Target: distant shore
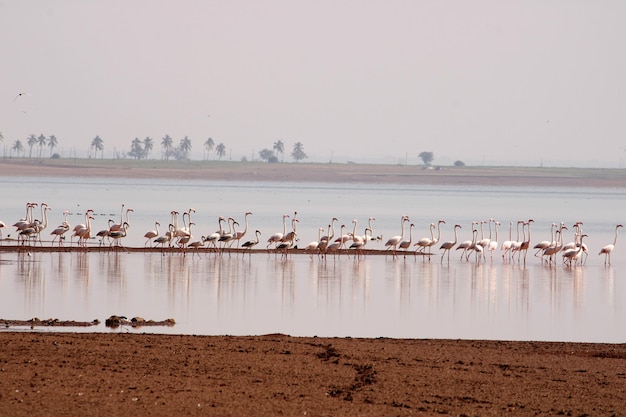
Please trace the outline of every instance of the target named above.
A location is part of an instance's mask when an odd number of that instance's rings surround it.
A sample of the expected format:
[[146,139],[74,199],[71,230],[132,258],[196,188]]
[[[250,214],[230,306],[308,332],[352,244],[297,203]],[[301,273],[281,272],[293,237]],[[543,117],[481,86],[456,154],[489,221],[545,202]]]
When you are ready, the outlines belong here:
[[626,188],[626,170],[618,169],[496,167],[427,167],[416,165],[338,164],[238,162],[208,161],[169,161],[153,160],[141,161],[127,160],[67,159],[61,160],[5,159],[0,161],[0,176],[38,176],[65,177],[70,176],[128,178],[234,181],[279,181],[302,182],[402,184],[411,185],[466,185],[577,187],[601,187]]

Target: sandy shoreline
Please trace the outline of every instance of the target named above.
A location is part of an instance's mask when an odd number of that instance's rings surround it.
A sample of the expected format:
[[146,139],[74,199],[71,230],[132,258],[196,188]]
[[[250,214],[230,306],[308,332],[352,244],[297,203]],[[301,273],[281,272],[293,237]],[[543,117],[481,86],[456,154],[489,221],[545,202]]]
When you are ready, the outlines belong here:
[[0,415],[23,416],[65,415],[69,416],[102,415],[112,416],[197,415],[271,416],[280,415],[323,416],[444,414],[449,415],[625,415],[626,394],[624,390],[626,345],[440,340],[297,338],[277,334],[253,337],[209,336],[182,336],[118,333],[108,334],[13,333],[1,332],[0,341],[4,346],[0,363]]

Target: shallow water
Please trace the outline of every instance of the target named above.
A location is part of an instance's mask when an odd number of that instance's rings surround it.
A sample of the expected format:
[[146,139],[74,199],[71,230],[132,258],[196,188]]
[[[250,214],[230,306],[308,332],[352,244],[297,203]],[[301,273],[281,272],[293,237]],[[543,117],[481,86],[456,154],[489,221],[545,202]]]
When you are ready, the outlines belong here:
[[[597,253],[602,245],[613,242],[615,224],[620,222],[626,199],[620,190],[472,187],[420,187],[332,184],[261,184],[130,180],[121,185],[106,179],[82,179],[29,178],[23,192],[10,192],[12,181],[0,180],[0,188],[8,197],[0,203],[3,222],[24,216],[26,201],[46,201],[53,209],[49,214],[51,228],[61,222],[63,209],[71,210],[71,224],[82,222],[87,207],[96,210],[95,229],[104,228],[109,217],[119,220],[121,203],[134,209],[125,246],[144,246],[143,234],[157,220],[166,225],[170,220],[169,211],[196,208],[193,217],[198,233],[206,234],[217,230],[217,216],[233,216],[242,222],[244,211],[252,211],[247,239],[258,228],[264,237],[282,229],[282,214],[298,211],[300,243],[316,240],[318,227],[327,225],[332,215],[351,228],[353,219],[358,219],[361,232],[369,216],[375,216],[374,231],[385,238],[400,233],[400,217],[406,213],[415,224],[414,238],[427,236],[430,222],[446,218],[441,240],[451,239],[453,223],[462,224],[459,240],[470,239],[471,220],[496,218],[502,222],[498,240],[508,239],[510,222],[534,217],[533,242],[549,238],[551,222],[583,221],[590,254],[585,266],[544,265],[529,252],[525,266],[517,262],[503,263],[498,252],[484,263],[460,262],[456,251],[448,264],[435,255],[430,262],[415,257],[370,256],[360,260],[345,256],[323,260],[299,254],[285,259],[273,254],[257,253],[240,256],[190,255],[150,253],[0,252],[0,317],[9,319],[50,318],[82,320],[104,319],[114,314],[158,320],[175,318],[176,326],[108,330],[103,324],[77,331],[114,331],[249,335],[279,332],[294,335],[420,338],[447,338],[613,342],[625,342],[626,290],[622,282],[626,256],[618,241],[610,268]],[[372,242],[372,248],[383,249],[381,242]]]

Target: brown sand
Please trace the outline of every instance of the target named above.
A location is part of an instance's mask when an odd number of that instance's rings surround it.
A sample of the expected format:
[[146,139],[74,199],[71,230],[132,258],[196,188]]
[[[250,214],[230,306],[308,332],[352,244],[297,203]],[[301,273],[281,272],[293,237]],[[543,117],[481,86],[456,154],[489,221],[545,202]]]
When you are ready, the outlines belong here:
[[592,416],[626,415],[626,345],[483,341],[297,338],[280,335],[249,337],[223,337],[132,334],[124,331],[112,334],[0,333],[0,416],[171,416],[175,415],[258,416],[343,416],[366,415],[386,416],[429,415],[539,415]]
[[[371,415],[381,416],[428,415],[510,415],[626,416],[626,345],[484,341],[296,338],[280,335],[249,337],[178,336],[138,334],[123,328],[115,334],[23,332],[8,331],[0,332],[0,416],[170,416],[174,415],[259,416],[338,416]],[[190,170],[119,169],[84,167],[52,167],[41,164],[0,162],[0,175],[91,175],[162,178],[168,177],[255,180],[275,179],[362,182],[528,185],[626,187],[624,176],[587,171],[581,176],[575,172],[522,172],[517,176],[508,171],[495,176],[493,171],[420,171],[406,167],[379,167],[310,165],[285,166],[250,164],[245,169],[227,164],[220,169]]]

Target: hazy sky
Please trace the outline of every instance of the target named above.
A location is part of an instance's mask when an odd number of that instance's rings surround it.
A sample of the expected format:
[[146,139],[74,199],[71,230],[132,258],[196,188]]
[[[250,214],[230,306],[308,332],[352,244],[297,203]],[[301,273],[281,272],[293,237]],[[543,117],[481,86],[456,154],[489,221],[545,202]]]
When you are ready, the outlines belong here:
[[105,142],[105,157],[130,150],[131,140],[148,136],[155,140],[155,156],[160,155],[160,139],[168,133],[177,143],[186,135],[192,140],[194,159],[202,159],[203,142],[209,137],[226,146],[228,159],[258,158],[258,152],[280,139],[286,144],[286,160],[295,142],[302,142],[309,161],[417,163],[420,151],[433,151],[436,163],[450,164],[459,159],[468,164],[607,166],[626,166],[626,1],[612,1],[481,1],[358,0],[274,1],[128,1],[8,1],[0,0],[0,130],[3,134],[5,153],[17,138],[24,142],[29,134],[57,135],[62,154],[86,154],[92,139],[98,134]]

